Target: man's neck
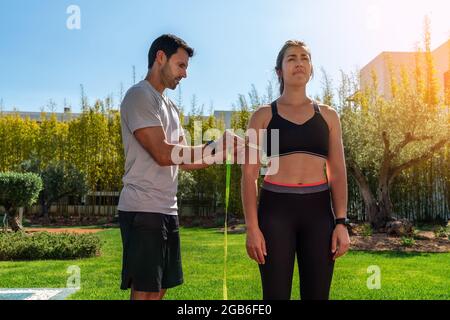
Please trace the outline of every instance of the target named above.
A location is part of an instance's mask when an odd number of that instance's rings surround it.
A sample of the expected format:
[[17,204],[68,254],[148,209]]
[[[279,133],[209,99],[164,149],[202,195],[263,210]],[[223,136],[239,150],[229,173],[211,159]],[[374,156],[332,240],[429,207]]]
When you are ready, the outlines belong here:
[[160,93],[162,95],[165,89],[166,89],[163,84],[162,85],[161,79],[157,73],[155,72],[149,71],[145,79],[147,81],[152,85],[154,89]]

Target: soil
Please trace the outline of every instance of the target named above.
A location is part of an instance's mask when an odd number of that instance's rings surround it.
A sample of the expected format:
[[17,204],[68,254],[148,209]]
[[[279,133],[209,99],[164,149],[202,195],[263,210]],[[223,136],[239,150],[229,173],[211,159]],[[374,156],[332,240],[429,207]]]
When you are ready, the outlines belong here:
[[57,233],[74,233],[79,234],[96,233],[104,230],[106,229],[93,229],[73,228],[24,228],[25,232],[28,233],[42,232]]
[[438,238],[422,240],[415,239],[413,244],[410,246],[406,246],[402,244],[402,239],[398,237],[392,237],[385,234],[381,233],[379,234],[374,234],[371,236],[360,236],[356,235],[350,236],[351,242],[350,250],[358,251],[362,250],[367,251],[392,251],[415,252],[450,252],[450,240],[447,238]]

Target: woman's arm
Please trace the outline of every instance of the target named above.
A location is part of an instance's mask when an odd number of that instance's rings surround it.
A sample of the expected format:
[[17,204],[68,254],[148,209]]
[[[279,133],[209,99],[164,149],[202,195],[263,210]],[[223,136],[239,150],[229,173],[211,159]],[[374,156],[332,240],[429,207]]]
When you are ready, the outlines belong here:
[[[241,190],[241,195],[247,229],[247,240],[246,244],[248,256],[260,264],[265,264],[265,258],[263,257],[267,255],[264,237],[259,228],[257,213],[258,183],[258,180],[261,164],[259,151],[254,148],[247,147],[245,151],[245,161],[242,167]],[[249,122],[247,136],[250,137],[256,138],[257,141],[251,141],[256,139],[250,139],[250,144],[260,146],[259,132],[263,129],[263,110],[260,108],[254,112]],[[257,153],[256,157],[250,157],[250,152]],[[253,130],[253,134],[248,133]],[[252,164],[250,160],[254,160]]]
[[347,177],[344,153],[341,126],[339,116],[335,110],[331,108],[328,108],[329,121],[330,125],[329,142],[329,152],[326,166],[328,179],[331,189],[333,207],[336,218],[347,218]]
[[[341,127],[339,116],[335,110],[328,107],[326,112],[328,116],[330,126],[329,153],[326,166],[328,179],[330,184],[333,208],[336,218],[347,218],[347,198],[348,194],[347,187],[347,177]],[[348,251],[350,244],[350,240],[348,231],[345,225],[337,224],[332,236],[332,241],[331,252],[332,250],[334,260],[343,255]]]

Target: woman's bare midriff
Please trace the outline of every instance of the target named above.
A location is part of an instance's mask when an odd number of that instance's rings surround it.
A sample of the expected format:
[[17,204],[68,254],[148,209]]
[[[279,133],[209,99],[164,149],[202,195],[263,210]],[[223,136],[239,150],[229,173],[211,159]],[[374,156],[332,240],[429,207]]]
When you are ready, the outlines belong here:
[[[268,170],[264,179],[275,183],[294,184],[309,184],[327,181],[325,169],[326,160],[316,156],[300,153],[296,153],[271,159],[268,166]],[[278,166],[276,163],[278,160]]]

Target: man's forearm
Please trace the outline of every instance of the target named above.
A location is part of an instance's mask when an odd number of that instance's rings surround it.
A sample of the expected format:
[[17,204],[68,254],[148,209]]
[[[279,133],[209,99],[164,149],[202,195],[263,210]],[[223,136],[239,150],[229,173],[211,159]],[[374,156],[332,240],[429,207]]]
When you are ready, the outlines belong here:
[[183,164],[179,166],[179,168],[185,171],[190,171],[195,170],[202,169],[206,168],[210,166],[210,165],[205,163],[203,164]]
[[159,164],[163,166],[170,166],[177,165],[184,166],[187,170],[191,170],[204,168],[210,165],[212,157],[211,155],[212,149],[208,146],[204,145],[194,146],[189,146],[178,144],[169,144],[166,150],[164,150],[159,160]]

